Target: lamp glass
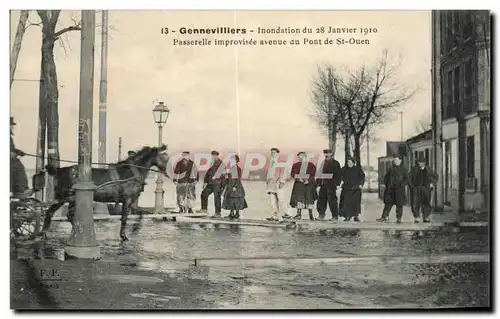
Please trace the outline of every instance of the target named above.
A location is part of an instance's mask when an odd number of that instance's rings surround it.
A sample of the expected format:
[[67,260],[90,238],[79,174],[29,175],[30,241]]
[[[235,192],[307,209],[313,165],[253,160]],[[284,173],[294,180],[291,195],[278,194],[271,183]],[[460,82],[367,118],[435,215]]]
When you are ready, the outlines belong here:
[[168,108],[163,102],[161,102],[153,108],[153,112],[155,123],[160,124],[158,125],[165,124],[168,118],[170,110]]

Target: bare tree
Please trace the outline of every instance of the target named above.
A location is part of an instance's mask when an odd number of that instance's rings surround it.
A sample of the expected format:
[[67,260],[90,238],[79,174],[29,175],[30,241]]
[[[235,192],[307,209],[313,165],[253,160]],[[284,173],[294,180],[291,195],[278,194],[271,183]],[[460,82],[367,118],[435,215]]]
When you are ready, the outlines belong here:
[[26,23],[28,19],[29,15],[29,10],[21,10],[20,17],[14,41],[13,47],[11,52],[10,75],[10,88],[12,85],[14,78],[15,71],[17,66],[17,62],[19,55],[21,49],[22,41],[26,28]]
[[[68,32],[81,30],[80,21],[73,21],[74,24],[56,31],[57,24],[61,10],[38,10],[37,12],[41,20],[42,35],[41,56],[40,91],[39,108],[40,126],[40,138],[45,138],[45,126],[47,124],[48,164],[54,167],[59,167],[59,161],[60,157],[59,153],[58,132],[59,127],[58,100],[59,94],[58,90],[56,64],[54,58],[54,45],[61,37]],[[47,199],[51,200],[53,196],[53,185],[50,178],[47,187]],[[41,145],[42,155],[45,145],[44,141]]]
[[335,155],[337,140],[339,116],[333,97],[334,73],[335,71],[332,66],[326,64],[318,67],[316,75],[312,82],[311,99],[313,103],[313,107],[310,116],[311,118],[326,136],[329,142],[329,147]]
[[401,58],[394,65],[389,62],[387,50],[384,50],[382,56],[378,62],[372,67],[363,66],[353,71],[348,71],[342,75],[337,72],[334,82],[333,98],[341,114],[342,113],[346,115],[342,119],[343,123],[340,126],[344,127],[352,137],[354,145],[353,150],[354,156],[358,165],[361,163],[361,156],[360,151],[364,135],[368,126],[373,128],[389,119],[393,110],[407,101],[412,97],[414,92],[408,92],[407,88],[397,83],[396,76],[401,62]]

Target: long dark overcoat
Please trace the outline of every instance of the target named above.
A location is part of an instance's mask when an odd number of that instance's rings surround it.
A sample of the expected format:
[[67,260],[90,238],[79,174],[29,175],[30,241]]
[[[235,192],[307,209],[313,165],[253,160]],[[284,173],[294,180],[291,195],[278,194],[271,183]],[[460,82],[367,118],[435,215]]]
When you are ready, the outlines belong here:
[[357,216],[361,213],[361,198],[362,192],[361,188],[364,184],[365,180],[365,175],[361,167],[357,166],[351,167],[344,167],[342,171],[342,180],[343,182],[341,195],[343,199],[342,204],[342,208],[343,216],[347,218]]
[[392,205],[403,206],[406,200],[406,186],[409,182],[408,173],[405,167],[402,164],[398,166],[393,165],[387,172],[384,178],[385,189],[384,194],[384,204],[388,205]]

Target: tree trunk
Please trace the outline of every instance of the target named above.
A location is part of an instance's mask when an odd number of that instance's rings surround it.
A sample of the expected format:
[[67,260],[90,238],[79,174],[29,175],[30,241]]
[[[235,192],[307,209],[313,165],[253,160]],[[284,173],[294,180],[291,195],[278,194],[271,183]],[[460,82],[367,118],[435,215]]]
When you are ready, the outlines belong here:
[[22,42],[26,27],[26,23],[29,15],[29,10],[22,10],[21,12],[19,21],[14,41],[13,47],[11,52],[10,75],[10,86],[11,88],[14,78],[14,76],[17,65],[17,62],[21,48]]
[[[47,152],[48,158],[48,165],[59,168],[60,167],[59,158],[58,127],[59,129],[58,102],[58,92],[56,68],[53,51],[55,40],[52,33],[50,34],[44,34],[42,45],[42,72],[42,81],[44,88],[44,99],[46,107],[47,117],[47,140],[48,148]],[[53,178],[49,177],[47,182],[47,200],[51,201],[54,197],[54,187]]]
[[[38,136],[36,166],[36,174],[44,170],[45,164],[45,156],[46,138],[47,116],[47,110],[45,100],[45,88],[43,80],[44,68],[43,60],[41,63],[41,68],[39,88],[39,115],[38,132]],[[36,198],[42,201],[43,199],[43,190],[36,193]]]
[[332,156],[335,157],[336,148],[337,140],[337,132],[338,122],[336,117],[335,117],[330,121],[329,130],[329,148],[332,152]]
[[361,135],[355,134],[353,135],[354,141],[354,151],[353,149],[354,156],[356,163],[357,166],[361,166],[361,150],[360,152],[361,144]]
[[344,134],[344,139],[345,145],[344,150],[345,148],[345,166],[347,166],[347,161],[350,156],[351,156],[350,151],[350,135],[348,131],[346,130]]

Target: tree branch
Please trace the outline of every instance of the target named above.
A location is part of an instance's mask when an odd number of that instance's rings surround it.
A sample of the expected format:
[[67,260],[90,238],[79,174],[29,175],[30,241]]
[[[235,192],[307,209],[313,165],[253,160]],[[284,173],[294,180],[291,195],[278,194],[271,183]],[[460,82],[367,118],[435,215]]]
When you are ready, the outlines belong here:
[[81,26],[79,25],[75,25],[73,26],[67,27],[60,30],[55,33],[54,36],[56,39],[60,37],[62,35],[67,32],[73,31],[77,31],[81,30]]

